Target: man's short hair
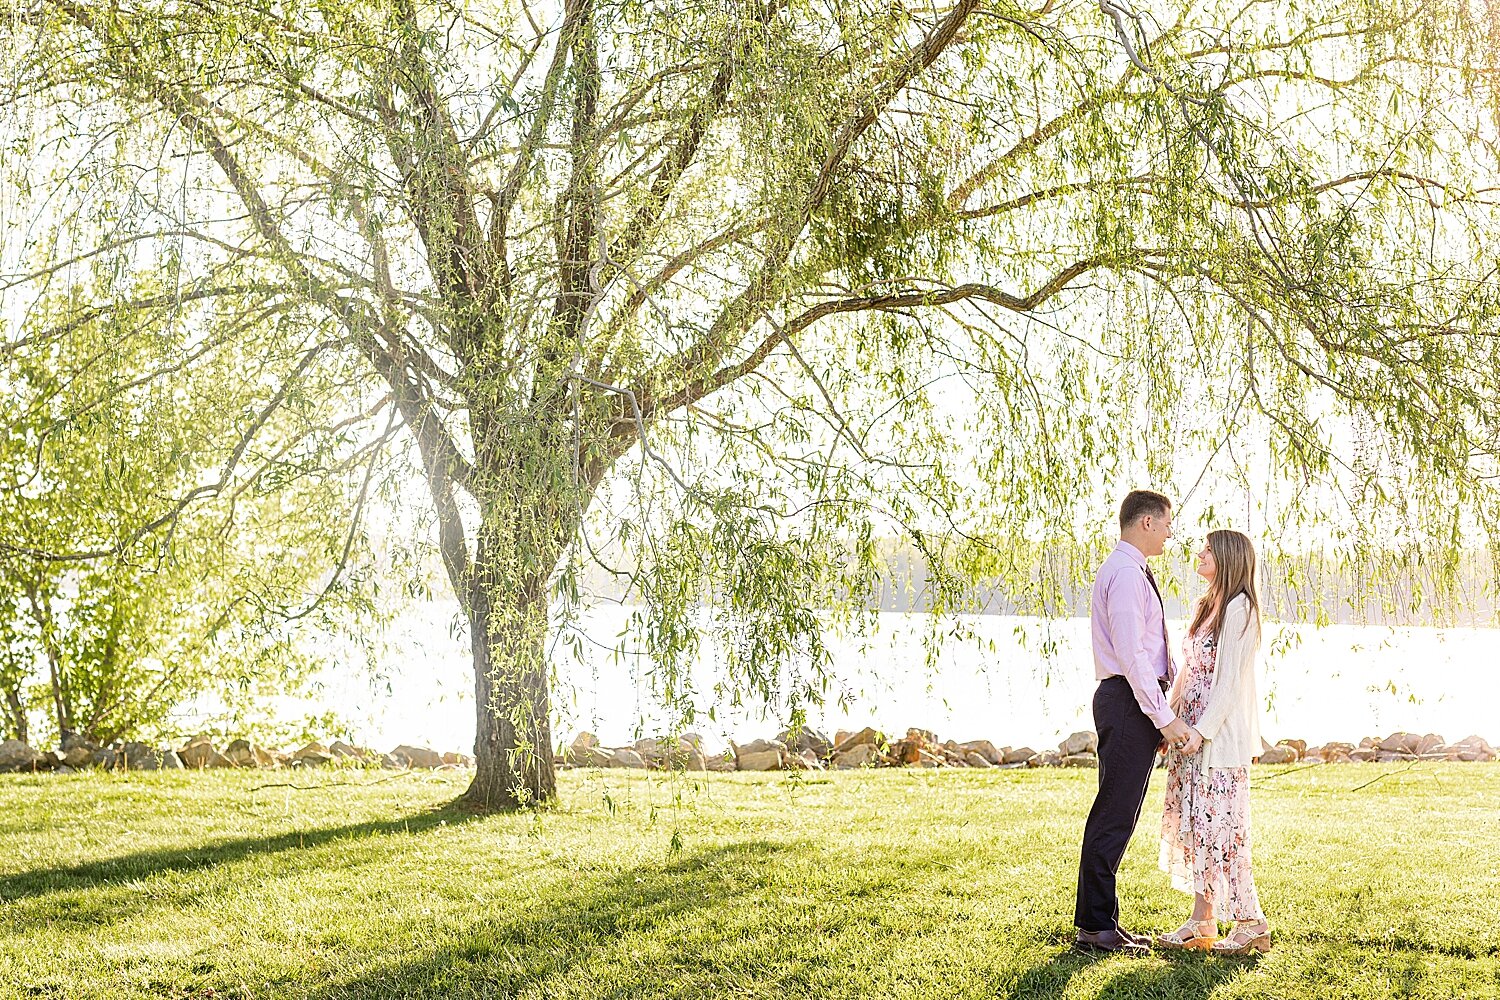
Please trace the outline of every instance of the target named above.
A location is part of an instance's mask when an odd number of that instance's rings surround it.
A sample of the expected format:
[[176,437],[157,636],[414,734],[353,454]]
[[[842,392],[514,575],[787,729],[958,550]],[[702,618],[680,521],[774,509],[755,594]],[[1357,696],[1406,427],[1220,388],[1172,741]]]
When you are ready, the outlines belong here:
[[1165,496],[1157,492],[1146,490],[1132,490],[1124,499],[1120,507],[1119,522],[1122,532],[1144,517],[1149,516],[1161,518],[1166,516],[1171,508],[1171,501]]

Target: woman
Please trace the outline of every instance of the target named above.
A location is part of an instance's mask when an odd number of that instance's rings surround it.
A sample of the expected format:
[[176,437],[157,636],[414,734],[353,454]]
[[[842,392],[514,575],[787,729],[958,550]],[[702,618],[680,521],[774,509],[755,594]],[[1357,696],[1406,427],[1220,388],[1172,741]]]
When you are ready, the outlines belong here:
[[[1173,887],[1195,895],[1191,918],[1179,929],[1156,938],[1163,949],[1202,949],[1229,955],[1269,951],[1272,939],[1252,878],[1248,765],[1260,746],[1254,665],[1261,637],[1254,554],[1250,539],[1237,531],[1212,531],[1197,558],[1196,572],[1208,582],[1208,591],[1196,606],[1185,643],[1185,663],[1172,685],[1171,704],[1191,729],[1184,749],[1167,750],[1168,779],[1162,829],[1161,868],[1171,875]],[[1217,940],[1217,919],[1237,922],[1228,938]]]

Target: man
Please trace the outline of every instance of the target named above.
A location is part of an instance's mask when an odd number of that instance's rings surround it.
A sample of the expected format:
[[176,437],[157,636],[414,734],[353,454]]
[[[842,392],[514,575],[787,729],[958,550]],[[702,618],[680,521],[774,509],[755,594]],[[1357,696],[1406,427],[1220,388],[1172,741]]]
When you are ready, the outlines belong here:
[[1075,946],[1081,950],[1141,954],[1149,952],[1149,939],[1120,928],[1116,880],[1118,869],[1140,815],[1157,750],[1164,740],[1193,753],[1197,737],[1169,706],[1166,691],[1174,675],[1165,626],[1163,602],[1147,559],[1161,554],[1172,532],[1170,500],[1158,493],[1139,489],[1128,494],[1119,509],[1120,541],[1103,563],[1093,587],[1091,609],[1092,643],[1098,687],[1092,705],[1098,740],[1098,789],[1084,831],[1077,890]]

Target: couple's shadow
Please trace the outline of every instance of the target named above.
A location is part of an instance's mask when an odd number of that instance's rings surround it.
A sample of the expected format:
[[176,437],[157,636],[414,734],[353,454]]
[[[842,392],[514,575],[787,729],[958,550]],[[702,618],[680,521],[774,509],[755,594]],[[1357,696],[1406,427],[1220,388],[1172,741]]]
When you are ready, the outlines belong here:
[[1139,1000],[1146,997],[1171,997],[1175,1000],[1198,1000],[1209,997],[1220,984],[1240,976],[1256,962],[1255,958],[1224,957],[1189,951],[1165,953],[1158,952],[1149,957],[1131,958],[1082,953],[1069,947],[1047,961],[1033,965],[999,995],[1007,1000],[1051,1000],[1066,995],[1071,981],[1081,974],[1088,975],[1104,962],[1110,965],[1097,969],[1100,981],[1093,984],[1088,995],[1096,1000]]

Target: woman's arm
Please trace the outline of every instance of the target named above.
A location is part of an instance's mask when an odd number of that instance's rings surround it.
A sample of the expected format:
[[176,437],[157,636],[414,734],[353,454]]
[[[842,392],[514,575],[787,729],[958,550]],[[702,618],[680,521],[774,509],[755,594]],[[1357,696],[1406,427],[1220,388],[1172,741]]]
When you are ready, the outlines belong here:
[[1251,629],[1249,601],[1242,596],[1236,596],[1223,611],[1223,626],[1216,652],[1214,681],[1202,716],[1194,728],[1207,740],[1214,739],[1237,707],[1239,700],[1238,689],[1245,672],[1253,668],[1253,659],[1258,643],[1258,635]]

